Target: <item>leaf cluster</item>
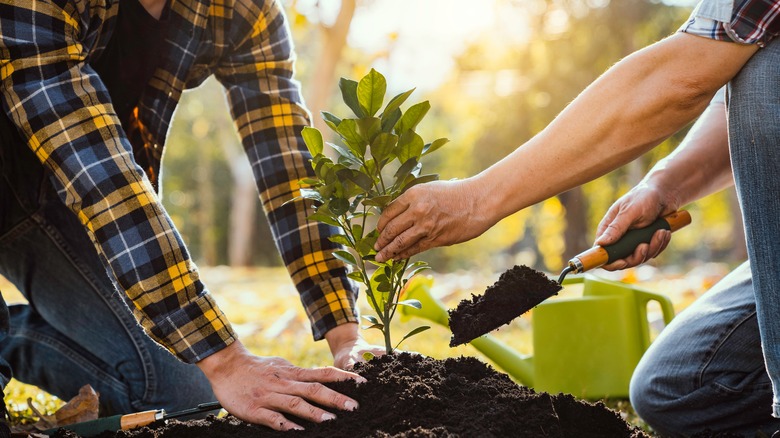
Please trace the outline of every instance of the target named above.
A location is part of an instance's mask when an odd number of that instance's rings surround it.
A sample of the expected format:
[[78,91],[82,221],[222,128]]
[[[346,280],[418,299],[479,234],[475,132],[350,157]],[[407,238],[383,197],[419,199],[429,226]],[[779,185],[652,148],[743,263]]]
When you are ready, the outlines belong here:
[[[427,100],[410,106],[404,111],[401,107],[413,93],[414,89],[395,95],[382,110],[387,87],[386,78],[373,69],[359,81],[342,78],[339,85],[343,99],[355,117],[340,118],[328,112],[322,112],[322,117],[329,128],[337,134],[339,143],[324,142],[322,133],[315,128],[304,128],[302,135],[312,157],[311,164],[316,177],[302,179],[301,197],[315,202],[315,212],[308,218],[341,228],[342,234],[331,235],[330,240],[350,249],[335,251],[333,256],[355,268],[348,276],[365,285],[370,306],[378,313],[378,317],[364,317],[372,324],[367,328],[376,328],[384,332],[387,351],[391,352],[395,348],[390,344],[389,324],[398,305],[421,306],[417,300],[398,301],[402,288],[413,275],[428,268],[427,263],[421,261],[409,264],[409,260],[397,260],[380,263],[374,259],[378,231],[367,222],[368,217],[380,214],[387,205],[412,186],[438,179],[438,174],[422,174],[422,158],[445,145],[449,140],[443,137],[427,144],[415,130],[430,109],[430,104]],[[324,153],[326,145],[336,153],[333,159]],[[423,331],[417,329],[403,338]],[[369,274],[368,265],[376,268]]]

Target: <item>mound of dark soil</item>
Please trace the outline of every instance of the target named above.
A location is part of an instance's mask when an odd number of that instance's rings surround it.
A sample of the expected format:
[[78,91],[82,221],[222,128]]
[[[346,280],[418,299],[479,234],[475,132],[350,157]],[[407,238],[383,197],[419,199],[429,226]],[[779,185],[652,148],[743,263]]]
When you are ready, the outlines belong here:
[[[365,364],[359,364],[355,370],[369,381],[359,386],[350,381],[329,385],[359,401],[361,407],[353,412],[337,412],[337,419],[317,425],[296,419],[307,430],[280,432],[243,422],[233,417],[219,418],[210,415],[206,420],[177,421],[116,433],[104,433],[101,438],[140,438],[163,437],[167,438],[278,437],[456,437],[571,437],[588,438],[649,437],[622,420],[618,413],[599,403],[593,404],[577,400],[570,395],[539,393],[516,384],[506,375],[498,372],[475,358],[461,357],[456,359],[438,360],[402,352],[396,355],[378,357]],[[73,438],[75,434],[61,430],[54,436]]]
[[562,289],[561,285],[550,279],[544,274],[526,266],[515,266],[502,274],[497,282],[486,289],[484,295],[478,296],[472,294],[472,300],[462,300],[456,309],[449,311],[449,324],[453,335],[450,343],[451,347],[466,343],[478,337],[496,329],[526,312],[548,298],[556,294]]

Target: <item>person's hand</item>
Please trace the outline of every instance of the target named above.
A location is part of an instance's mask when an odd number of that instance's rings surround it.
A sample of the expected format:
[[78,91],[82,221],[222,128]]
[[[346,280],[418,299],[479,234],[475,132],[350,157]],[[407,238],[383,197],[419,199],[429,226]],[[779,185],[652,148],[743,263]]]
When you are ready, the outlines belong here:
[[431,248],[463,242],[480,235],[492,225],[484,211],[479,208],[480,200],[473,181],[468,180],[434,181],[412,187],[388,205],[381,215],[377,225],[380,234],[375,246],[377,251],[376,260],[382,262],[392,259],[404,259]]
[[324,386],[319,382],[330,382],[353,379],[359,382],[366,381],[362,376],[332,367],[306,369],[294,366],[284,359],[276,357],[258,357],[248,352],[239,341],[234,341],[230,346],[196,363],[207,377],[218,400],[229,413],[245,421],[264,425],[277,430],[303,429],[301,426],[286,418],[283,413],[288,413],[309,421],[317,423],[335,418],[334,414],[315,406],[311,402],[324,407],[346,410],[354,410],[359,406],[356,401]]
[[328,331],[325,335],[327,341],[334,359],[334,366],[347,370],[351,370],[356,363],[365,361],[363,354],[370,353],[375,356],[379,356],[386,353],[385,347],[371,344],[364,340],[359,331],[359,325],[356,323],[344,323]]
[[[611,206],[597,228],[595,244],[603,246],[615,243],[630,229],[641,228],[649,225],[661,216],[669,214],[677,210],[679,203],[674,196],[652,185],[645,183],[640,183],[619,199]],[[613,262],[601,268],[612,271],[625,269],[639,265],[659,255],[666,247],[671,239],[671,230],[658,230],[653,235],[649,243],[640,244],[630,256]]]

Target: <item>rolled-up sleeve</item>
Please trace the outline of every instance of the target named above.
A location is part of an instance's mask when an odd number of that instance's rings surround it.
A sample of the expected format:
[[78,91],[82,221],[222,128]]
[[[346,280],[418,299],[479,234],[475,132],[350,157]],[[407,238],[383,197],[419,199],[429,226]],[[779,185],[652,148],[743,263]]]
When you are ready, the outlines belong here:
[[49,1],[9,2],[0,1],[0,76],[3,110],[9,116],[40,161],[52,174],[51,181],[63,202],[80,219],[118,288],[125,291],[134,304],[133,312],[149,335],[184,361],[196,362],[231,344],[236,337],[228,322],[200,280],[197,269],[179,235],[142,170],[134,161],[130,145],[114,112],[108,93],[97,75],[86,62],[87,50],[80,39],[100,17],[93,4],[71,2],[62,7]]
[[[302,129],[310,124],[310,116],[303,103],[298,84],[293,78],[294,54],[286,18],[280,5],[276,1],[256,2],[238,0],[235,7],[247,10],[233,12],[233,18],[226,30],[233,45],[230,52],[220,62],[215,74],[227,90],[231,111],[250,162],[277,247],[297,289],[310,320],[314,338],[319,340],[331,329],[343,323],[357,321],[356,298],[358,290],[348,277],[345,265],[332,256],[333,250],[342,248],[328,240],[328,236],[338,232],[336,228],[305,219],[313,211],[303,202],[285,203],[299,194],[299,180],[314,175],[309,162],[311,157],[301,136]],[[263,3],[262,10],[258,10],[257,3]],[[256,17],[249,20],[243,17]]]
[[733,42],[741,44],[756,44],[762,48],[780,33],[780,1],[774,0],[702,0],[695,8],[687,22],[682,25],[679,31],[716,40]]

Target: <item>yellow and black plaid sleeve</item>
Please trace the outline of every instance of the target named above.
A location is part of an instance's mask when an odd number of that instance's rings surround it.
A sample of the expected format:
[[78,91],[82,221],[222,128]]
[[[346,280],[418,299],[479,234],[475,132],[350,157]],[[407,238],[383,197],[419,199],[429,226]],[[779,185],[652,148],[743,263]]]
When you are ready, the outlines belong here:
[[112,10],[91,2],[65,2],[0,0],[0,77],[3,109],[9,115],[40,160],[53,174],[52,181],[62,200],[79,218],[86,228],[119,288],[125,291],[135,305],[135,313],[150,336],[187,362],[196,362],[229,345],[236,338],[228,322],[199,279],[198,272],[173,224],[160,203],[147,178],[135,162],[129,144],[112,108],[107,91],[95,73],[84,60],[97,32],[93,28],[111,16]]
[[310,124],[309,115],[303,104],[298,83],[293,80],[294,53],[287,21],[282,9],[276,1],[258,2],[238,0],[233,11],[220,7],[218,13],[232,18],[224,21],[225,41],[235,41],[235,46],[228,49],[216,71],[216,76],[227,89],[231,111],[250,161],[278,249],[296,286],[311,322],[314,339],[321,339],[327,331],[342,323],[357,321],[356,301],[357,287],[346,277],[347,267],[332,256],[333,250],[341,248],[326,238],[336,232],[336,228],[307,221],[307,206],[302,202],[283,204],[299,194],[298,180],[313,174],[309,162],[311,157],[301,137],[301,130]]

